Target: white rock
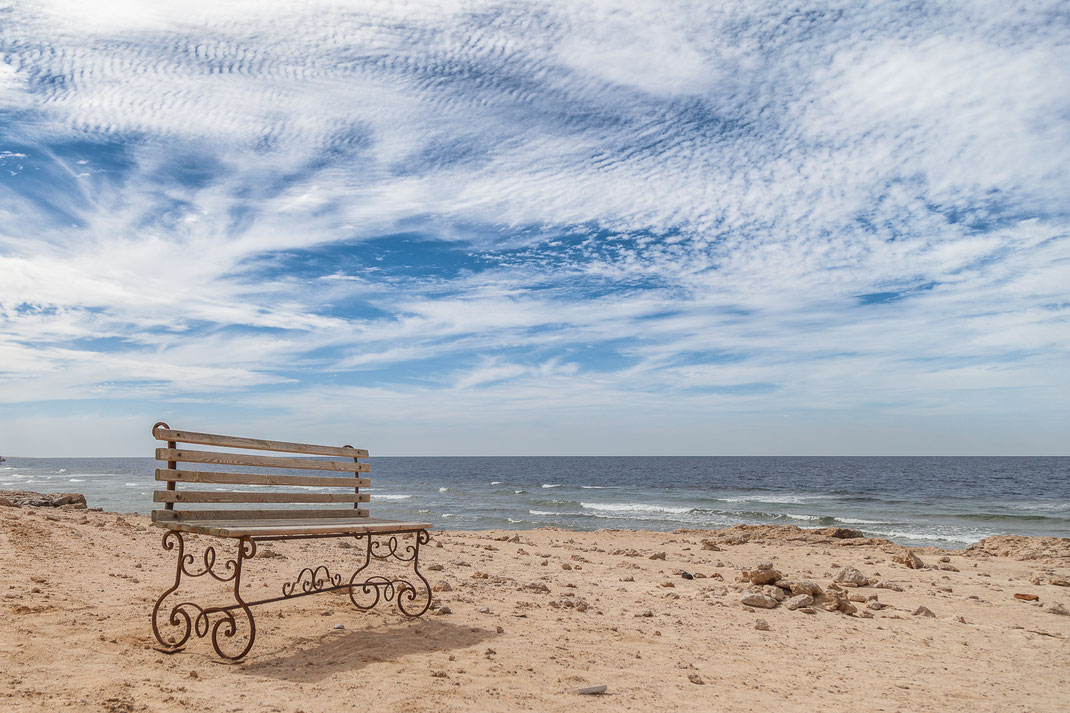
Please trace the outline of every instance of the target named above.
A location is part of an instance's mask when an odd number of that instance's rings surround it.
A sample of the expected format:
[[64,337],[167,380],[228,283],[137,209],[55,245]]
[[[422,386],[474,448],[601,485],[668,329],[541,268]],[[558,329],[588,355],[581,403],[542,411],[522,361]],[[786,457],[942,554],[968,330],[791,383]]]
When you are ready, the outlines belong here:
[[783,603],[786,609],[795,610],[804,607],[808,607],[815,601],[811,595],[803,593],[791,597],[784,601]]
[[777,600],[763,593],[750,591],[744,593],[741,599],[741,603],[748,606],[762,608],[772,609],[778,606]]
[[852,567],[848,566],[841,569],[834,577],[834,581],[839,583],[852,584],[858,586],[866,586],[869,582],[868,578],[863,575],[860,571]]

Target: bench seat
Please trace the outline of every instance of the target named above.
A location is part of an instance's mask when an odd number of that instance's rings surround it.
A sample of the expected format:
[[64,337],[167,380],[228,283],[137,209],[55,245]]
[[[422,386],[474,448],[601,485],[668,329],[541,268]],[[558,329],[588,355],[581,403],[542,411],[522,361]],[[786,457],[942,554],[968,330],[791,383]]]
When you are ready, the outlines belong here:
[[433,528],[430,523],[362,517],[333,517],[329,518],[257,519],[234,519],[175,521],[156,521],[154,525],[171,530],[231,538],[269,536],[334,534],[340,535],[385,532],[414,532]]

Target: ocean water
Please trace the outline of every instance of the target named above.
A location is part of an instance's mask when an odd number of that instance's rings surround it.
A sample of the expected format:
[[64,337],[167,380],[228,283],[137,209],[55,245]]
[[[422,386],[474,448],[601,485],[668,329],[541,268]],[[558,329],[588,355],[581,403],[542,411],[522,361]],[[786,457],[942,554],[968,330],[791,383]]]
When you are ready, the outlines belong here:
[[[1070,537],[1070,457],[425,457],[372,459],[371,513],[379,517],[428,520],[447,529],[531,528],[549,525],[580,530],[611,528],[670,530],[678,528],[718,528],[740,523],[794,524],[802,527],[845,526],[907,545],[961,547],[995,533]],[[84,493],[90,506],[121,512],[149,513],[157,461],[148,458],[46,459],[11,458],[0,466],[0,488]],[[228,490],[239,486],[203,485],[203,489]]]

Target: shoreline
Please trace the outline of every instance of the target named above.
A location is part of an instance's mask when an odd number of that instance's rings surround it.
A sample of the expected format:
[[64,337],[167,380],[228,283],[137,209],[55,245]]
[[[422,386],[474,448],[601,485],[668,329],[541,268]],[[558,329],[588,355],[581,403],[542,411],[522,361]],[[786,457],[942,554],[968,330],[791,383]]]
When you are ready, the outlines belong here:
[[[638,524],[633,527],[570,527],[566,524],[549,523],[535,526],[523,526],[518,523],[495,527],[458,527],[456,521],[449,520],[450,530],[469,532],[482,532],[504,530],[519,532],[542,529],[576,532],[625,531],[674,533],[690,531],[714,531],[742,525],[750,527],[793,527],[803,532],[818,533],[835,530],[855,533],[853,537],[890,543],[898,546],[917,549],[934,548],[951,551],[965,551],[992,537],[1013,536],[1045,539],[1053,536],[1009,532],[993,533],[970,541],[924,536],[914,534],[901,537],[884,533],[868,532],[860,527],[856,527],[851,519],[828,516],[820,520],[837,521],[819,524],[761,523],[741,521],[716,527],[689,526],[683,524],[667,527],[644,527]],[[37,491],[0,489],[0,507],[7,505],[27,505],[37,507],[73,506],[99,512],[108,512],[120,515],[148,517],[148,512],[143,513],[136,510],[112,510],[101,507],[88,507],[86,496],[80,493],[66,492],[41,493]],[[449,514],[442,514],[441,525],[446,525],[445,519],[453,517]],[[421,514],[422,519],[428,516]]]
[[[924,568],[914,570],[896,559],[906,549],[887,542],[771,525],[671,532],[624,530],[433,530],[420,562],[434,589],[434,608],[419,620],[404,619],[392,605],[360,613],[339,591],[257,608],[257,643],[245,662],[219,666],[208,641],[194,638],[182,652],[167,656],[154,650],[148,618],[154,601],[174,580],[174,553],[161,549],[163,531],[143,516],[65,507],[0,507],[0,612],[0,655],[12,665],[0,675],[0,707],[20,713],[61,706],[76,711],[265,711],[318,713],[338,710],[339,701],[402,711],[568,711],[582,704],[605,710],[742,711],[839,709],[856,711],[1061,710],[1070,696],[1070,677],[1064,664],[1070,632],[1070,583],[1070,539],[998,536],[971,550],[913,549]],[[275,594],[304,567],[327,565],[332,573],[353,571],[355,551],[340,539],[265,543],[247,567],[249,592]],[[785,583],[811,581],[821,592],[810,605],[789,610]],[[234,541],[198,536],[188,538],[191,554],[212,543],[226,560]],[[576,688],[607,685],[604,695],[578,698]],[[226,597],[226,587],[196,589],[197,597]]]

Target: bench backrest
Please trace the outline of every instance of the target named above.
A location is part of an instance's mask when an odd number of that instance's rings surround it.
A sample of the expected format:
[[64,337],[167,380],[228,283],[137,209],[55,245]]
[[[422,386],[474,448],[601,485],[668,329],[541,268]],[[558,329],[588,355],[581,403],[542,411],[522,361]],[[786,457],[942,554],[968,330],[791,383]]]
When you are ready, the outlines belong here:
[[[368,494],[359,491],[370,486],[370,479],[359,475],[370,470],[370,465],[357,459],[368,459],[368,451],[347,446],[328,446],[267,440],[174,430],[160,421],[151,428],[155,439],[167,442],[167,448],[156,448],[156,460],[167,462],[167,467],[155,470],[155,479],[166,483],[166,490],[154,490],[153,501],[164,504],[164,508],[152,511],[152,521],[174,520],[255,519],[283,520],[338,517],[368,517],[368,510],[358,506],[369,501]],[[286,504],[305,503],[334,504],[339,506],[317,509],[225,509],[207,508],[199,509],[175,508],[189,504],[216,504],[221,503],[259,503]],[[311,492],[250,489],[227,491],[203,488],[179,491],[176,486],[180,484],[221,484],[287,487],[338,488],[349,492]],[[207,464],[213,468],[231,466],[316,471],[320,473],[305,475],[247,472],[222,472],[215,470],[188,470],[180,468],[181,463]],[[178,448],[179,443],[240,449],[244,452],[227,452]],[[329,458],[268,456],[252,454],[244,451],[269,451]]]

